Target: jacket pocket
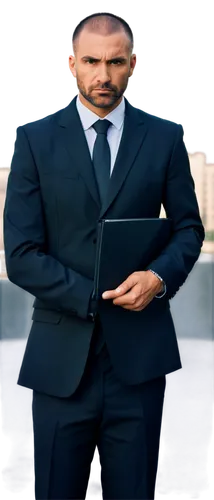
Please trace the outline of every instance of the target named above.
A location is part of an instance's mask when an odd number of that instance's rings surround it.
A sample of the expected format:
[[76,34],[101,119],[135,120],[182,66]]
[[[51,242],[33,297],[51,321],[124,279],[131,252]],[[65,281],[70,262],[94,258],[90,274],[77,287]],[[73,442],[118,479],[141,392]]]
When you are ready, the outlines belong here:
[[32,316],[32,320],[35,321],[55,324],[59,323],[62,317],[62,314],[63,313],[52,310],[42,309],[37,308],[39,309],[34,309],[33,315]]

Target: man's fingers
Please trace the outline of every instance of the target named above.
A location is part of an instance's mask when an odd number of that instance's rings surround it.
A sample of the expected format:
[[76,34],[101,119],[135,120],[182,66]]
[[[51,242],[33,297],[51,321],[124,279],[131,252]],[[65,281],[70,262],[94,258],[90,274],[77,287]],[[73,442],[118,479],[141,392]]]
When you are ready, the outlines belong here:
[[113,299],[124,293],[121,291],[112,290],[108,290],[108,291],[103,292],[102,297],[104,299]]
[[135,306],[139,298],[138,294],[132,290],[129,290],[131,291],[121,296],[117,297],[113,300],[114,303],[120,305],[128,305]]
[[122,283],[114,290],[110,290],[106,291],[102,294],[102,296],[104,299],[108,299],[122,296],[123,295],[126,293],[136,284],[138,280],[134,272],[132,275],[131,275]]

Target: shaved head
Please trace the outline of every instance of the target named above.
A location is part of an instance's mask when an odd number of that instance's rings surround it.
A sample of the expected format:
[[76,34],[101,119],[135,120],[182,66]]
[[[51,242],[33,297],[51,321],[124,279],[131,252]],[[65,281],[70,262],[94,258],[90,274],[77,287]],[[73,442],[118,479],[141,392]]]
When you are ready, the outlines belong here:
[[108,13],[98,13],[87,17],[80,22],[76,28],[73,34],[72,40],[74,53],[76,53],[78,49],[78,44],[79,36],[83,29],[88,31],[90,33],[94,33],[99,34],[103,36],[108,36],[119,32],[127,34],[128,41],[130,46],[131,53],[133,49],[133,35],[131,30],[128,24],[121,18],[112,14]]

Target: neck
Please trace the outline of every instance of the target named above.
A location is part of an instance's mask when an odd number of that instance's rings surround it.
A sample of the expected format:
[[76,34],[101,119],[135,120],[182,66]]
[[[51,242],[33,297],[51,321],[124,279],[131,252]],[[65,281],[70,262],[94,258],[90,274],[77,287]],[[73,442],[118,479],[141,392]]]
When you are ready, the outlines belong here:
[[120,97],[113,105],[106,108],[100,108],[95,106],[86,99],[81,95],[83,94],[79,93],[79,98],[82,104],[94,113],[98,115],[100,118],[104,118],[107,115],[114,109],[119,105],[122,100],[123,96]]

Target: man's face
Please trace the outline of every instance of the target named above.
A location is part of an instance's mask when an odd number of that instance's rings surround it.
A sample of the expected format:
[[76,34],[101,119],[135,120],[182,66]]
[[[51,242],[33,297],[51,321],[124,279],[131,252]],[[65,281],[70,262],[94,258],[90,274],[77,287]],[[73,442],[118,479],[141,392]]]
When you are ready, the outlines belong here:
[[102,115],[106,114],[117,106],[121,100],[128,83],[128,78],[132,75],[136,62],[136,56],[131,54],[129,40],[126,34],[121,30],[120,32],[105,36],[87,31],[87,29],[83,29],[78,40],[75,56],[69,56],[69,64],[72,74],[76,77],[81,101],[90,109],[96,113]]

